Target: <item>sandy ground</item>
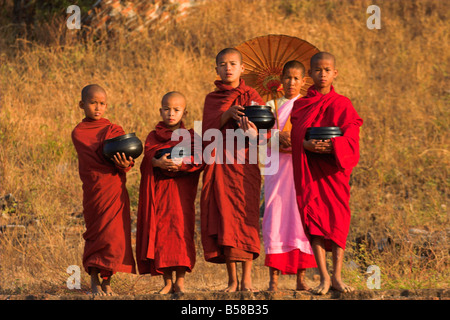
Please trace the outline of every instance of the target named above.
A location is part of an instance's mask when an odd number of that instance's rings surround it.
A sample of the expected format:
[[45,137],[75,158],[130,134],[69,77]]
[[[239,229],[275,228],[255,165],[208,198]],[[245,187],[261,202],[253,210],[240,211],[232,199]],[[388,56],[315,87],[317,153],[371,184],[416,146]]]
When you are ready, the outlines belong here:
[[325,295],[321,296],[314,295],[308,292],[290,290],[286,290],[275,292],[262,291],[253,293],[249,292],[237,292],[233,293],[215,292],[194,292],[178,294],[169,294],[165,295],[155,294],[133,295],[120,295],[114,296],[94,297],[89,294],[72,293],[65,295],[52,295],[48,294],[28,295],[0,295],[0,300],[181,300],[190,300],[194,301],[205,300],[227,301],[228,300],[256,300],[260,301],[283,300],[450,300],[450,289],[421,289],[419,290],[362,290],[349,293],[342,293],[335,291],[331,291]]

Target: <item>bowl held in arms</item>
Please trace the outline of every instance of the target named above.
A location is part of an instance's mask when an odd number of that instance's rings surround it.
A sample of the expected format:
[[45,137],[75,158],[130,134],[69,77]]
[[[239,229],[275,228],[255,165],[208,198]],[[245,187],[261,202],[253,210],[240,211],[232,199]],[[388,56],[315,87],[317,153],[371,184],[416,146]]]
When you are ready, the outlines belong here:
[[161,158],[164,154],[169,153],[169,156],[168,154],[167,159],[171,159],[172,155],[176,158],[182,158],[189,155],[190,151],[183,147],[178,147],[174,146],[176,147],[164,148],[157,150],[154,157],[157,159]]
[[138,158],[143,152],[143,146],[141,140],[133,132],[128,134],[122,135],[117,137],[105,140],[103,148],[103,154],[106,159],[110,160],[117,152],[121,153],[125,153],[127,160],[130,156],[134,159]]
[[[258,129],[265,129],[269,130],[274,126],[275,122],[275,116],[272,111],[270,106],[253,105],[251,106],[244,106],[245,110],[243,111],[246,117],[248,117],[249,121],[253,122]],[[237,129],[238,125],[238,121],[236,121],[235,126]]]
[[325,140],[336,137],[341,136],[342,136],[342,133],[339,127],[309,127],[306,132],[305,139],[308,140],[314,139],[315,140]]

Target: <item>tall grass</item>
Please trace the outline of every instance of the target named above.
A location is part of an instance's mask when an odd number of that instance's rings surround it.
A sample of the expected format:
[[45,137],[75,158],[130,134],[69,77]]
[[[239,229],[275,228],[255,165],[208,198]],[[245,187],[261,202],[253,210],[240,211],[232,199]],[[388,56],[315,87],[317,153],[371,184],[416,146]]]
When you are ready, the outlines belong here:
[[[113,39],[83,42],[76,36],[76,30],[66,30],[63,18],[37,28],[33,39],[14,38],[14,26],[5,24],[1,29],[0,74],[0,197],[10,192],[19,202],[16,212],[2,211],[0,225],[21,224],[27,228],[7,228],[0,236],[0,293],[65,293],[66,267],[74,264],[80,266],[83,245],[82,194],[77,168],[77,159],[69,134],[84,115],[78,107],[81,87],[89,83],[98,83],[107,89],[109,104],[106,117],[144,139],[159,120],[159,104],[163,93],[173,90],[184,92],[188,100],[187,126],[201,119],[204,96],[213,89],[215,54],[222,48],[236,45],[250,38],[271,33],[298,36],[336,55],[339,74],[335,87],[338,92],[349,97],[365,122],[361,133],[361,161],[352,176],[352,220],[344,271],[349,282],[360,290],[365,288],[364,271],[369,264],[380,266],[383,288],[448,288],[450,284],[449,257],[448,167],[449,163],[449,97],[448,9],[444,1],[280,1],[210,1],[194,10],[185,19],[138,38],[129,38],[125,32],[118,32]],[[223,287],[224,267],[204,263],[199,243],[197,266],[187,280],[188,290],[214,290]],[[147,293],[159,287],[161,279],[119,274],[114,281],[118,293]],[[135,221],[140,177],[138,159],[136,167],[128,175],[128,187]],[[376,3],[381,9],[382,29],[368,30],[366,8]],[[268,278],[263,255],[255,262],[254,281],[257,288],[266,289]],[[83,290],[89,290],[87,276],[83,273]],[[410,229],[421,229],[422,233],[414,233]]]

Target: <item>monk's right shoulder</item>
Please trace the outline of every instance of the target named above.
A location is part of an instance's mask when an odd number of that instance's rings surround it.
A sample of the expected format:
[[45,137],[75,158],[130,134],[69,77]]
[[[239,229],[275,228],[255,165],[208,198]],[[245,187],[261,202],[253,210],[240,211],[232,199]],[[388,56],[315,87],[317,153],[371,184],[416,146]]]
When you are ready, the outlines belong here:
[[83,122],[78,123],[74,128],[73,131],[77,130],[80,126],[80,124],[81,126]]
[[79,128],[81,124],[82,123],[80,123],[76,125],[74,129],[73,128],[71,135],[73,140],[75,138],[79,135],[80,128]]
[[218,99],[217,92],[215,92],[213,91],[206,95],[204,102],[205,107],[206,106],[215,105],[218,101]]
[[308,103],[307,97],[300,97],[300,98],[294,101],[293,106],[293,110],[297,108],[301,107],[306,104]]
[[205,101],[209,99],[214,98],[215,94],[216,96],[216,91],[211,91],[213,92],[208,93],[205,98]]
[[148,141],[155,138],[156,134],[156,130],[151,130],[153,131],[150,131],[146,138],[146,141]]

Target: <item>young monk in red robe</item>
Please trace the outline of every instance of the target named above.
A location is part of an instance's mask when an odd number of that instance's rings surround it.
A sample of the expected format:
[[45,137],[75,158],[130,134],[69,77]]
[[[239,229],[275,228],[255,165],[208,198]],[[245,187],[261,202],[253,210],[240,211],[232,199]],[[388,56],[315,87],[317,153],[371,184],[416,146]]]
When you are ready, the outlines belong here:
[[[86,231],[83,235],[85,242],[83,257],[83,266],[90,275],[93,295],[112,295],[113,292],[110,285],[111,277],[114,273],[119,272],[135,273],[135,263],[132,251],[131,242],[130,202],[126,186],[126,172],[130,170],[134,163],[131,157],[127,159],[125,155],[116,154],[112,160],[114,164],[110,163],[102,154],[103,144],[105,140],[125,134],[124,130],[103,117],[107,107],[107,98],[105,90],[97,85],[88,85],[82,89],[82,98],[79,105],[84,111],[86,117],[75,128],[72,133],[72,140],[78,154],[79,164],[79,174],[83,184],[83,211],[86,227]],[[99,273],[103,280],[100,284]]]
[[[174,292],[182,292],[184,288],[184,280],[186,271],[191,272],[194,267],[196,255],[194,239],[195,227],[195,201],[200,172],[203,165],[194,163],[194,130],[184,130],[191,140],[187,146],[191,149],[190,164],[171,158],[169,152],[158,158],[154,157],[160,149],[174,147],[180,143],[177,139],[171,140],[175,130],[180,129],[185,129],[182,119],[187,112],[185,96],[178,92],[170,92],[163,96],[160,112],[162,119],[149,134],[146,140],[144,158],[141,165],[141,178],[137,225],[137,233],[136,250],[138,270],[142,274],[163,275],[164,287],[158,292],[164,294]],[[173,283],[173,275],[174,271],[177,280]]]
[[[205,260],[214,263],[226,263],[228,275],[228,286],[224,291],[231,292],[238,290],[253,290],[251,278],[252,261],[258,257],[260,250],[259,227],[259,209],[261,177],[258,164],[238,164],[235,158],[230,165],[227,161],[222,164],[216,162],[205,165],[201,198],[201,231]],[[240,76],[244,69],[240,52],[232,47],[220,51],[216,58],[216,71],[222,80],[214,81],[217,89],[206,96],[203,114],[203,134],[209,129],[217,129],[221,131],[224,138],[223,144],[224,154],[226,146],[225,139],[227,129],[234,129],[233,122],[240,119],[242,128],[256,131],[256,127],[245,117],[241,117],[245,106],[264,103],[257,91],[246,85]],[[242,262],[242,281],[239,289],[236,262]],[[248,147],[246,153],[248,157]]]
[[[338,73],[335,67],[335,59],[333,55],[322,51],[311,58],[309,73],[314,82],[305,97],[297,100],[294,105],[291,117],[292,125],[291,137],[294,171],[294,176],[297,200],[305,231],[309,237],[320,274],[320,285],[312,290],[317,294],[326,294],[331,287],[342,292],[348,292],[354,289],[343,282],[341,276],[344,252],[350,223],[350,210],[349,206],[350,190],[349,181],[352,170],[357,164],[359,160],[359,131],[363,121],[356,112],[349,99],[335,92],[332,84]],[[329,139],[324,141],[316,140],[305,140],[305,134],[308,127],[323,127],[326,126],[339,126],[344,136]],[[333,259],[333,273],[331,279],[327,271],[325,258],[327,251],[332,251]]]

